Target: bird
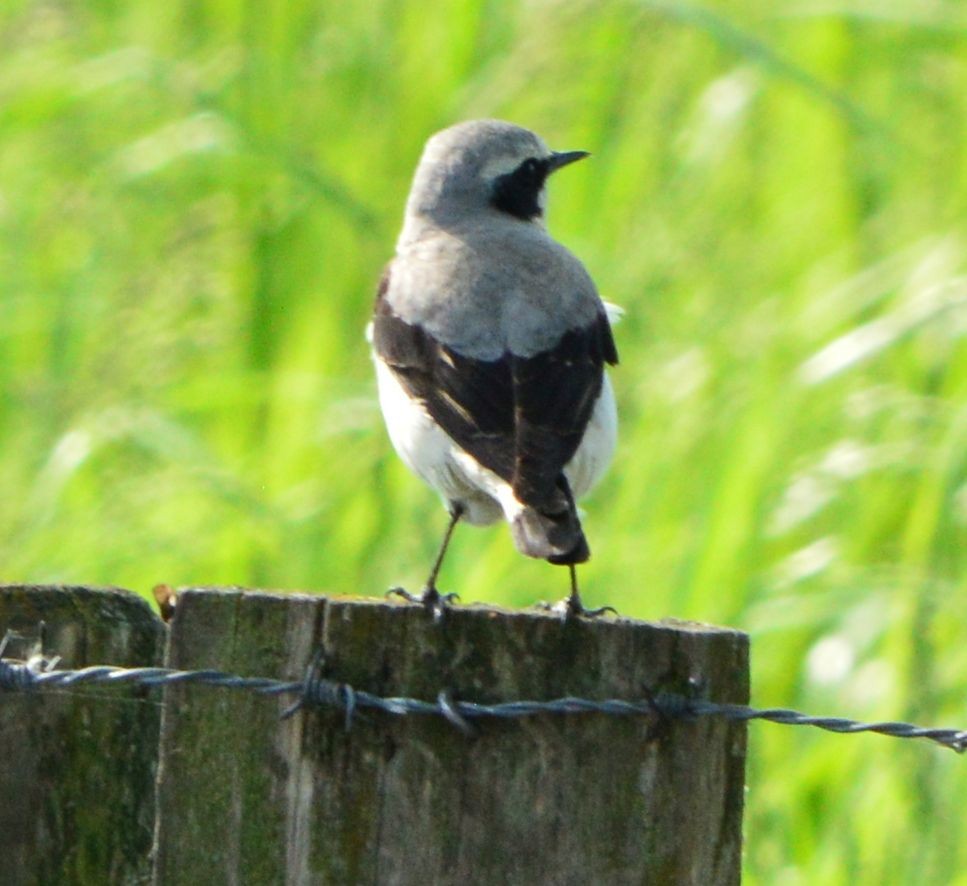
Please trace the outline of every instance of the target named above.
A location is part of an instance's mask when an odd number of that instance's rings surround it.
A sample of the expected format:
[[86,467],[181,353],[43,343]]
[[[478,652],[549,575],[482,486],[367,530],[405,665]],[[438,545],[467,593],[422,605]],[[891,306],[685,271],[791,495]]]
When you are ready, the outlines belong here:
[[403,462],[441,496],[451,518],[421,595],[395,588],[395,592],[439,614],[456,594],[440,595],[436,581],[457,522],[484,526],[505,519],[516,547],[523,555],[570,567],[570,592],[556,608],[567,617],[605,612],[583,608],[574,567],[590,558],[590,550],[576,505],[606,471],[617,443],[617,416],[613,390],[605,367],[619,363],[608,311],[582,261],[549,235],[544,217],[547,179],[559,170],[589,156],[587,151],[552,151],[535,132],[499,119],[460,122],[429,137],[415,172],[396,249],[378,284],[370,332],[380,406],[392,445]]

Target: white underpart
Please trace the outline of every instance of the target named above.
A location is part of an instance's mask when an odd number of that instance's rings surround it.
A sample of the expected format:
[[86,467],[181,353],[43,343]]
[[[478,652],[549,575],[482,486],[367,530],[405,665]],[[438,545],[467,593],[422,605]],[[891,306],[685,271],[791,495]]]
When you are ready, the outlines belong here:
[[596,402],[580,445],[564,471],[576,500],[587,494],[606,472],[614,452],[617,440],[617,413],[613,391],[609,377],[605,371],[603,379],[601,392]]
[[[380,405],[392,444],[400,457],[408,467],[441,495],[446,507],[452,502],[460,503],[467,510],[463,518],[471,524],[486,525],[503,517],[510,523],[523,506],[516,498],[509,484],[479,463],[452,440],[430,417],[422,405],[409,396],[390,369],[377,356],[376,365]],[[601,391],[579,448],[564,470],[576,499],[588,492],[604,473],[612,457],[617,438],[617,414],[610,380],[605,373]]]
[[610,326],[613,327],[621,322],[625,314],[625,309],[621,306],[611,302],[602,301]]

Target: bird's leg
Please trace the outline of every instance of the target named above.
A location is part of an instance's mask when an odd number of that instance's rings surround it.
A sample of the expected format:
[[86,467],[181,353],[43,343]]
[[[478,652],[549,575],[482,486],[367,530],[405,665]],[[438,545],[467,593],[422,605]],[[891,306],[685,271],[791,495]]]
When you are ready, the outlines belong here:
[[[436,593],[436,581],[457,522],[463,516],[465,509],[462,504],[453,503],[450,510],[450,519],[438,553],[426,583],[424,593],[431,590]],[[448,598],[456,595],[448,594]]]
[[567,598],[552,606],[545,603],[540,604],[540,608],[546,609],[555,612],[561,613],[565,622],[569,621],[579,616],[593,618],[608,612],[618,615],[617,610],[609,605],[590,610],[585,608],[581,600],[578,588],[576,569],[575,564],[568,564],[570,575],[570,593]]
[[388,595],[399,596],[411,602],[420,603],[431,613],[436,620],[440,619],[447,604],[458,598],[457,593],[440,594],[436,586],[436,581],[456,525],[465,512],[464,506],[458,503],[451,503],[450,519],[439,550],[423,590],[419,595],[412,594],[402,588],[393,588]]

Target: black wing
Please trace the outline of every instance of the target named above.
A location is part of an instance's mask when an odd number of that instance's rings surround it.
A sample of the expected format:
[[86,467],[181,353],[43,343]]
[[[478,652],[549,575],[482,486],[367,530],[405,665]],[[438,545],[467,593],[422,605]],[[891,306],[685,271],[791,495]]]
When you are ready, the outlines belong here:
[[516,497],[524,503],[539,505],[552,499],[564,468],[578,449],[602,387],[604,363],[617,364],[617,354],[607,317],[602,311],[591,326],[568,331],[554,348],[529,358],[511,357],[515,415],[514,429],[515,467],[512,484]]
[[589,327],[567,332],[555,348],[525,359],[509,353],[492,362],[465,357],[439,342],[419,326],[408,324],[394,313],[385,297],[389,279],[387,271],[380,285],[375,308],[373,342],[377,355],[390,367],[410,395],[422,402],[430,415],[460,447],[511,485],[519,501],[537,508],[560,497],[562,471],[579,446],[601,388],[604,362],[615,364],[618,358],[607,319],[603,311]]

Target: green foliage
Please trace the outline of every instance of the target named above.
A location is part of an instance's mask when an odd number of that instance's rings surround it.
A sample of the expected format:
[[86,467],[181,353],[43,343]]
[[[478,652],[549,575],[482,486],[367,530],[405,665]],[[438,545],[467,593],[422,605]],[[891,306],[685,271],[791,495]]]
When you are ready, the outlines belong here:
[[[537,129],[555,148],[589,148],[595,157],[554,179],[549,225],[587,264],[605,296],[628,309],[616,335],[623,362],[614,374],[622,418],[622,442],[612,473],[585,505],[594,559],[582,572],[587,599],[638,617],[676,616],[726,623],[753,633],[755,703],[954,726],[967,722],[967,228],[967,18],[957,0],[770,4],[744,0],[709,8],[669,2],[384,2],[7,2],[0,14],[0,487],[0,554],[4,579],[122,584],[146,592],[153,583],[222,583],[375,595],[393,583],[420,586],[446,520],[437,500],[396,461],[381,426],[363,330],[424,138],[458,119],[497,115]],[[927,745],[752,726],[746,876],[751,884],[967,883],[966,762]],[[521,606],[565,594],[564,573],[515,555],[505,528],[458,530],[442,583],[464,597]]]

